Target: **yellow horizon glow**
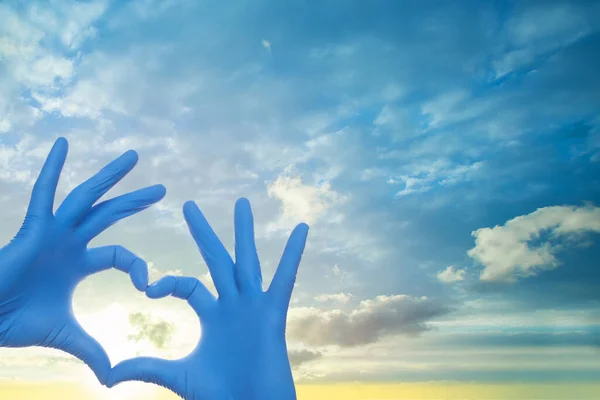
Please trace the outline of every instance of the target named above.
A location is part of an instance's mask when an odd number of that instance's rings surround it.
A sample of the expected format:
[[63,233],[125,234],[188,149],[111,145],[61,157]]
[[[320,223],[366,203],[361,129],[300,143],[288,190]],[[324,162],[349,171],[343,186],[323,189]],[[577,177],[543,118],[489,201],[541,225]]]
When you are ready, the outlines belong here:
[[[590,383],[571,383],[495,384],[431,382],[433,383],[408,383],[372,384],[354,383],[297,385],[298,400],[515,400],[519,399],[542,400],[600,400],[600,384]],[[4,382],[0,385],[0,398],[4,400],[62,400],[75,399],[104,400],[124,398],[132,400],[177,400],[179,397],[165,389],[156,386],[139,383],[128,383],[113,389],[99,388],[90,388],[89,386],[71,383],[46,383]]]

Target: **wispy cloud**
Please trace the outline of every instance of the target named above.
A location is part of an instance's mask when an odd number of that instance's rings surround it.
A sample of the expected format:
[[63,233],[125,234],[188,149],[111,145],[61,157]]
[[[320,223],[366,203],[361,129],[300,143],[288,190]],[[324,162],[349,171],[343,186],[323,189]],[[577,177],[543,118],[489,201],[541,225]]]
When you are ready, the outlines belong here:
[[438,280],[445,283],[450,283],[464,280],[465,275],[466,271],[463,269],[458,269],[451,265],[447,267],[442,271],[440,271],[437,275]]

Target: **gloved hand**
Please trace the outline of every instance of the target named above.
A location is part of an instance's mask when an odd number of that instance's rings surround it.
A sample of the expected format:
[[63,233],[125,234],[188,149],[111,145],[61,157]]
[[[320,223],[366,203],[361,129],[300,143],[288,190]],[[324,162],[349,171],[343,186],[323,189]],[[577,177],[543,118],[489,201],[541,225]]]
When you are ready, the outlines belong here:
[[33,189],[30,202],[23,225],[12,241],[0,251],[0,346],[11,347],[43,346],[63,350],[84,361],[93,371],[101,383],[105,383],[111,368],[109,358],[99,343],[86,333],[75,319],[72,309],[72,298],[75,288],[86,276],[114,267],[130,274],[131,279],[138,290],[143,291],[148,287],[148,273],[146,263],[127,250],[119,246],[110,246],[87,249],[88,242],[117,221],[136,213],[159,201],[165,195],[165,188],[160,185],[149,187],[108,200],[95,205],[96,201],[128,173],[137,162],[137,153],[130,151],[110,163],[94,176],[73,190],[53,214],[54,197],[60,174],[67,155],[68,144],[65,138],[59,138],[54,144]]
[[151,298],[160,298],[170,295],[187,300],[199,317],[202,325],[201,339],[193,352],[184,358],[171,361],[157,358],[141,357],[123,361],[112,369],[106,386],[111,387],[120,382],[130,380],[150,382],[166,387],[187,400],[239,400],[270,399],[287,400],[296,399],[295,390],[285,340],[286,316],[298,266],[303,252],[308,232],[307,224],[299,224],[291,234],[271,285],[265,293],[262,288],[262,277],[254,240],[253,219],[249,202],[244,198],[235,203],[235,263],[194,202],[187,202],[183,208],[185,219],[207,265],[219,296],[217,300],[198,279],[190,277],[166,276],[149,286],[145,293]]

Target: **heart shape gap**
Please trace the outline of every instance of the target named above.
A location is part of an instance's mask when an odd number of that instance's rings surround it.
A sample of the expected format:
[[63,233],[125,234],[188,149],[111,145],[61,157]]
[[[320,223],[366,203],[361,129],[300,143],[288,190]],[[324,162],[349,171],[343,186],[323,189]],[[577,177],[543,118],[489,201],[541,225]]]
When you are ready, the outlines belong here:
[[99,342],[108,355],[113,366],[126,359],[140,356],[159,357],[167,359],[176,359],[188,355],[195,347],[200,337],[201,330],[194,312],[186,303],[174,298],[157,299],[148,299],[145,294],[136,290],[127,276],[118,271],[106,271],[87,278],[79,284],[75,291],[73,299],[73,309],[76,319],[87,332]]

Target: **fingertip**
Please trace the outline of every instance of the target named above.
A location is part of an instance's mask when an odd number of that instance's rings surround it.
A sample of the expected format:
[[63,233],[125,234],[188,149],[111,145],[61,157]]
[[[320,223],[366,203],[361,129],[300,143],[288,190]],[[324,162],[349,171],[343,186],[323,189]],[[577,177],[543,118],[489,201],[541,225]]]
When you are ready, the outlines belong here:
[[133,284],[138,291],[144,292],[148,286],[148,280],[149,280],[147,263],[144,261],[138,258],[131,267],[130,272],[130,277]]
[[117,380],[111,381],[107,381],[107,382],[105,386],[110,389],[116,386],[124,381],[124,379],[119,379]]
[[238,224],[251,224],[253,216],[252,215],[252,211],[250,203],[247,198],[242,197],[237,200],[234,207],[234,223],[237,227]]
[[107,386],[106,385],[110,371],[102,371],[100,372],[94,371],[95,374],[97,379],[98,379],[99,383],[105,386]]
[[[52,147],[49,154],[48,159],[51,159],[56,169],[57,168],[62,169],[65,160],[68,152],[68,144],[67,140],[63,137],[57,138]],[[60,169],[58,172],[60,173]]]
[[[100,384],[105,385],[108,379],[111,369],[110,362],[108,357],[106,353],[102,354],[96,354],[90,353],[87,358],[82,358],[78,354],[76,357],[80,358],[92,371],[96,377]],[[70,353],[75,355],[73,352]]]
[[173,366],[170,361],[148,357],[139,357],[122,361],[112,368],[107,379],[106,386],[111,388],[123,382],[130,381],[140,381],[157,384],[169,388],[171,386],[164,380],[168,378],[169,373]]
[[168,284],[172,277],[166,276],[154,282],[147,287],[145,291],[148,298],[155,299],[165,297],[168,293]]
[[111,388],[121,382],[122,381],[116,378],[116,377],[118,373],[119,364],[116,365],[116,366],[112,368],[109,374],[105,383],[106,388]]
[[296,228],[297,229],[303,232],[308,232],[310,228],[309,225],[303,222],[299,224],[298,224]]
[[240,197],[236,202],[235,206],[238,207],[243,207],[250,208],[250,203],[248,199],[244,197]]
[[57,138],[54,145],[56,146],[67,147],[68,147],[68,141],[64,136],[63,138],[62,136]]
[[147,287],[156,287],[158,285],[159,281],[156,281],[154,282]]
[[123,153],[122,157],[129,159],[127,160],[131,159],[133,161],[137,162],[139,158],[139,154],[135,150],[131,149]]
[[149,186],[134,192],[130,193],[130,195],[137,195],[138,201],[148,206],[149,206],[158,202],[163,199],[166,194],[166,187],[160,183],[156,185]]
[[83,361],[93,372],[99,382],[103,385],[106,383],[111,370],[111,362],[106,352],[98,342],[81,328],[79,327],[78,333],[69,335],[69,345],[62,349],[73,355]]
[[295,227],[290,236],[290,238],[295,238],[292,240],[296,241],[301,240],[301,241],[305,241],[308,235],[309,230],[309,226],[305,223],[300,223]]
[[134,168],[137,163],[139,158],[138,153],[134,150],[128,150],[120,156],[115,160],[114,160],[120,168],[126,170],[124,171],[129,171]]
[[183,208],[184,215],[188,215],[191,211],[192,212],[199,209],[196,203],[192,200],[189,200],[184,203]]
[[159,200],[163,198],[166,194],[167,190],[165,186],[161,184],[159,184],[152,186],[152,187],[155,192],[156,196]]
[[147,287],[145,292],[147,297],[151,299],[157,299],[161,297],[159,296],[155,285],[156,285],[156,282]]
[[120,362],[111,369],[106,380],[105,385],[108,388],[112,388],[126,380],[126,377],[123,376],[124,362]]
[[197,226],[205,221],[205,219],[200,209],[197,204],[193,201],[188,201],[184,203],[183,212],[184,218],[189,228],[192,229],[192,227]]

